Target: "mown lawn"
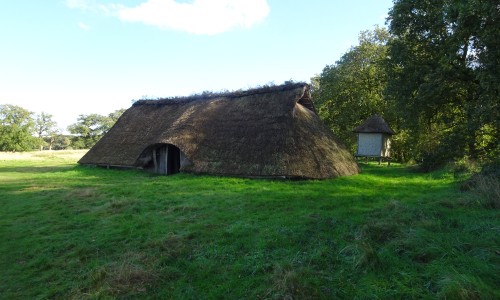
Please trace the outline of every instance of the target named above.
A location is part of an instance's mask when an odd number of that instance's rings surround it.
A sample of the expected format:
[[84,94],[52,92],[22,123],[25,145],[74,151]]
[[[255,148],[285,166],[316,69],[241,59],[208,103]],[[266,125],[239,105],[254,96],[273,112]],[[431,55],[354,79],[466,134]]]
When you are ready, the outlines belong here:
[[75,162],[82,152],[52,152],[0,156],[0,299],[84,298],[266,299],[270,298],[377,299],[401,298],[500,299],[500,210],[484,208],[478,195],[459,191],[459,179],[445,171],[422,174],[400,165],[391,166],[363,165],[363,174],[331,180],[317,181],[258,180],[182,174],[166,177],[135,171],[112,170],[77,166]]

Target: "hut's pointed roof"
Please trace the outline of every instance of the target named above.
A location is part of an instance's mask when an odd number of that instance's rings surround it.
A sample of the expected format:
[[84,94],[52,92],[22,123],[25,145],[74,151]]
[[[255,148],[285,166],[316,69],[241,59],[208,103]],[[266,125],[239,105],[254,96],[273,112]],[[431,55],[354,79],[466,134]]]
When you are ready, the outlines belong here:
[[162,144],[171,144],[177,146],[192,164],[181,168],[181,171],[222,175],[277,177],[327,178],[358,173],[359,169],[351,154],[345,148],[321,122],[315,111],[307,83],[300,83],[220,94],[205,93],[201,95],[181,98],[138,101],[122,115],[111,129],[78,163],[84,164],[126,166],[139,166],[141,154],[151,145]]
[[391,129],[387,123],[380,115],[376,114],[366,120],[360,125],[356,127],[353,131],[357,133],[384,133],[392,135],[396,133]]

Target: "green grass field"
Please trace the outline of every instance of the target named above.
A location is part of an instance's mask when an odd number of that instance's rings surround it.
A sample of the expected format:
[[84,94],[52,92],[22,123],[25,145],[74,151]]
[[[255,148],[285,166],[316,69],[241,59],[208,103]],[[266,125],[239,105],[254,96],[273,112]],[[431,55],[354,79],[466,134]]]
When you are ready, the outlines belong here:
[[324,181],[255,180],[182,174],[166,177],[135,171],[111,170],[78,166],[75,162],[84,152],[37,152],[25,154],[1,154],[0,160],[0,299],[33,299],[56,298],[68,299],[123,298],[204,299],[299,299],[308,298],[331,299],[406,299],[419,298],[466,299],[500,299],[500,210],[484,207],[479,195],[459,191],[459,179],[451,172],[417,173],[404,166],[362,165],[363,174]]

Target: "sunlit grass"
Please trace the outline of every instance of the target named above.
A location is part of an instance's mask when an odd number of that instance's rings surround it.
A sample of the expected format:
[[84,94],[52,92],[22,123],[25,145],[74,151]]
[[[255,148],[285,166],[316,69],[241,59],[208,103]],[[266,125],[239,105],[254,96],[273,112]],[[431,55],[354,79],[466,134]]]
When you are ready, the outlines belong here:
[[361,175],[320,181],[257,180],[180,174],[166,177],[135,171],[111,170],[76,166],[75,162],[81,153],[31,153],[25,157],[0,158],[0,196],[2,208],[0,215],[0,276],[0,294],[6,298],[89,298],[102,297],[177,298],[361,298],[498,298],[500,224],[498,211],[473,204],[475,195],[460,192],[453,174],[442,171],[429,174],[416,173],[404,166],[364,165]]

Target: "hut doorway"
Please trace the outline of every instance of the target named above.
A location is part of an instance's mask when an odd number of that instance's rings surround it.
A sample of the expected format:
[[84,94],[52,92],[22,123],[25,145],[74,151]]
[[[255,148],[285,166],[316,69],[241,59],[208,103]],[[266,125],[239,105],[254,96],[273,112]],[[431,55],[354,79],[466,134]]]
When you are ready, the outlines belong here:
[[152,149],[152,155],[154,167],[154,172],[165,175],[170,175],[174,174],[179,173],[180,167],[181,152],[179,148],[173,145],[169,144],[163,144]]

